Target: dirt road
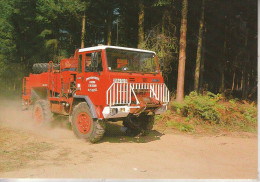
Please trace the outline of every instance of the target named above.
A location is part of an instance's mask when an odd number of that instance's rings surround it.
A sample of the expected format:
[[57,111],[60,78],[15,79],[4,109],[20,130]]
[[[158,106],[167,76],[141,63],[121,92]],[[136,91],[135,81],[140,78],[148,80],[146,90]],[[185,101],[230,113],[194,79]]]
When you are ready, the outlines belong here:
[[243,137],[233,136],[199,136],[179,134],[173,132],[164,134],[160,131],[153,130],[152,134],[146,137],[134,138],[126,137],[119,129],[120,127],[118,123],[108,124],[108,130],[103,140],[97,144],[91,144],[81,140],[76,139],[72,132],[65,124],[57,123],[51,128],[40,128],[33,125],[29,112],[24,112],[20,111],[17,102],[10,102],[2,101],[0,108],[0,178],[147,178],[151,179],[158,178],[257,178],[257,137],[245,133]]

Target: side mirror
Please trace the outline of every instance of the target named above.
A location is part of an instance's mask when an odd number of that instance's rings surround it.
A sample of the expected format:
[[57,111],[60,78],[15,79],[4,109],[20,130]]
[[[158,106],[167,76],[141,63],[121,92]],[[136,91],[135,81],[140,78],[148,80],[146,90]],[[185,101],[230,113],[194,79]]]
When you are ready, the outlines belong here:
[[97,68],[98,66],[98,53],[97,52],[93,52],[92,54],[91,52],[91,64],[92,68]]

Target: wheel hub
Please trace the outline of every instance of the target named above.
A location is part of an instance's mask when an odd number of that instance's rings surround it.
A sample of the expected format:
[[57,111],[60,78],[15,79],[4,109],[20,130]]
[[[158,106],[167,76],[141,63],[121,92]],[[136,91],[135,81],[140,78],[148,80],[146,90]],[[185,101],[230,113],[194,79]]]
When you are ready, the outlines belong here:
[[87,113],[83,112],[82,112],[78,115],[77,120],[77,127],[80,132],[84,134],[88,133],[90,131],[91,125],[91,120]]

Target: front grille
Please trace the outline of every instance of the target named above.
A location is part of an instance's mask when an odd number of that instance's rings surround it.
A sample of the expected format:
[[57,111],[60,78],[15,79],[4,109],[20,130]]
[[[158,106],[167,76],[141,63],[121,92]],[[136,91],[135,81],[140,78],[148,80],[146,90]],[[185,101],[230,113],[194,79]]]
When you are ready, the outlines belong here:
[[137,97],[138,95],[146,93],[148,94],[148,97],[153,98],[163,104],[167,104],[169,101],[169,91],[167,87],[164,83],[124,83],[114,82],[109,88],[107,91],[106,96],[106,101],[107,105],[111,106],[114,105],[129,105],[134,102],[137,104],[141,104],[140,103]]

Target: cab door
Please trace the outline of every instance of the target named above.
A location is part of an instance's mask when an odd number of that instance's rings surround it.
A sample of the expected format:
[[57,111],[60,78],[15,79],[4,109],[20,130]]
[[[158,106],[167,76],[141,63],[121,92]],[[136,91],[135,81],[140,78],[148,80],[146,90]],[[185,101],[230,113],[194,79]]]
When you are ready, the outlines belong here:
[[78,57],[78,66],[77,70],[76,83],[76,94],[79,95],[84,95],[84,86],[85,88],[84,83],[85,85],[84,78],[84,71],[83,73],[84,69],[83,70],[84,66],[84,54],[79,54]]
[[103,62],[101,51],[100,49],[99,51],[89,52],[86,53],[84,59],[84,76],[85,74],[84,81],[84,94],[89,96],[89,97],[95,105],[101,105],[101,102],[106,98],[103,98],[103,94],[104,94],[102,90],[102,81],[104,76],[103,71],[102,60]]

